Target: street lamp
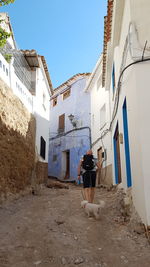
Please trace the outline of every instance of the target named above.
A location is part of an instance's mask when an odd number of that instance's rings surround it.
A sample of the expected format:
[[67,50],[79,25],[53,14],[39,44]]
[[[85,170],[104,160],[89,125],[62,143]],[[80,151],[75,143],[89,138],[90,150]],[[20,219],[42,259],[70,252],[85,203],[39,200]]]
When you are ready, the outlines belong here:
[[74,128],[75,127],[77,126],[77,121],[73,120],[75,119],[73,114],[70,114],[68,117],[70,121]]

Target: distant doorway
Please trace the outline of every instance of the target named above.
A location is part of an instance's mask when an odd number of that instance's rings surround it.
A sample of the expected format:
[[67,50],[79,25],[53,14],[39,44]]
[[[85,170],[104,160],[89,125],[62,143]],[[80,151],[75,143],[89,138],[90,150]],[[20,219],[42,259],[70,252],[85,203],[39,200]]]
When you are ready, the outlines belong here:
[[118,184],[122,182],[121,173],[121,167],[120,152],[120,146],[119,137],[119,133],[118,122],[116,128],[114,135],[113,142],[114,140],[114,158],[115,172],[115,176],[116,184]]
[[62,163],[63,175],[63,179],[69,179],[70,175],[70,152],[68,149],[66,152],[65,150],[62,154]]
[[[97,151],[97,155],[98,161],[101,167],[102,167],[102,159],[103,161],[102,154],[102,147],[100,147]],[[98,181],[97,179],[98,182],[98,186],[101,182],[101,169],[102,168],[98,169],[97,176]]]

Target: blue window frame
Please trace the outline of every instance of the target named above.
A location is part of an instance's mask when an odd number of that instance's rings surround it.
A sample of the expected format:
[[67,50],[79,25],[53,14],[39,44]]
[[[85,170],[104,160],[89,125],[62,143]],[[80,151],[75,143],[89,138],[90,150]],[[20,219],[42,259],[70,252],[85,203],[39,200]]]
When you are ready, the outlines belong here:
[[113,62],[112,75],[112,86],[113,92],[114,94],[116,84],[115,83],[115,64]]

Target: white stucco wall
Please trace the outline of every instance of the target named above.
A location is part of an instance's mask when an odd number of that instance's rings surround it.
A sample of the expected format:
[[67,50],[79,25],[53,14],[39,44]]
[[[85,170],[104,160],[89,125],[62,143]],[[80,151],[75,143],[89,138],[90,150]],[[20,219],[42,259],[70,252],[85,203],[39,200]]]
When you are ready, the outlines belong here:
[[40,157],[40,160],[43,161],[48,162],[48,158],[49,138],[49,124],[50,108],[49,110],[50,104],[50,94],[49,89],[47,84],[47,80],[45,79],[42,67],[42,65],[41,64],[41,68],[37,68],[36,71],[36,92],[34,98],[34,107],[33,107],[35,118],[36,116],[36,144],[39,156],[40,154],[40,140],[41,136],[43,137],[46,143],[46,155],[45,160]]
[[[150,175],[149,152],[149,146],[150,126],[148,122],[148,114],[150,114],[150,107],[149,102],[150,96],[150,92],[149,88],[150,80],[149,70],[150,66],[150,61],[144,63],[144,62],[131,66],[124,72],[121,84],[117,114],[112,126],[112,140],[117,122],[119,126],[119,133],[123,133],[123,121],[122,108],[124,100],[126,97],[127,105],[128,127],[131,166],[132,186],[132,190],[133,202],[137,211],[144,223],[150,225],[150,209],[149,207],[150,199],[149,195],[150,183],[149,179]],[[134,60],[141,59],[145,43],[145,40],[149,40],[150,33],[148,33],[150,3],[150,2],[146,1],[126,0],[125,2],[120,38],[118,46],[114,47],[112,63],[115,62],[115,77],[117,83],[121,70]],[[122,176],[122,183],[124,188],[127,188],[127,179],[125,153],[124,139],[122,144],[120,144],[121,170]],[[113,112],[116,92],[113,95],[112,85],[111,83],[110,89],[111,117]],[[125,50],[125,44],[127,36],[130,36],[130,42]],[[131,27],[129,35],[129,25],[134,22],[136,32]],[[144,56],[148,57],[149,52],[146,48]],[[113,32],[111,36],[116,36]],[[115,27],[113,29],[115,32]],[[122,69],[121,68],[122,63]]]
[[[99,75],[98,75],[93,84],[90,91],[91,95],[91,121],[92,139],[92,143],[94,143],[100,137],[103,132],[104,131],[109,128],[110,122],[109,100],[109,91],[106,91],[105,88],[102,88],[102,83],[101,85],[98,89],[97,87],[97,83],[99,78]],[[93,151],[95,156],[97,157],[97,150],[101,147],[105,148],[107,152],[107,165],[112,164],[112,150],[110,134],[109,132],[108,134],[104,136],[102,142],[100,139],[93,147]],[[106,112],[106,116],[105,125],[101,130],[101,123],[100,125],[101,120],[100,111],[104,104],[105,104]]]

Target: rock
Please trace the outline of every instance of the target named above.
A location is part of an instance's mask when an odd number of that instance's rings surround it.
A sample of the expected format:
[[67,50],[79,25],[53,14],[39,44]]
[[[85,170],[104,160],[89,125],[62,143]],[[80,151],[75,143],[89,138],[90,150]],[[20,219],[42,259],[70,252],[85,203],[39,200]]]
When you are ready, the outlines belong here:
[[59,225],[64,224],[64,221],[60,220],[55,220],[55,222]]
[[67,264],[67,261],[65,257],[62,257],[61,260],[62,264],[65,265]]
[[128,264],[126,263],[128,263],[128,259],[124,256],[123,255],[119,257],[124,261],[124,263]]
[[69,189],[69,186],[58,181],[48,180],[47,181],[47,187],[49,188],[64,189]]
[[95,267],[107,267],[107,264],[104,262],[100,262],[102,263],[97,263],[96,262]]
[[84,259],[81,257],[80,257],[76,259],[75,258],[74,263],[76,265],[78,265],[84,262]]
[[38,265],[42,263],[42,261],[38,261],[33,263],[35,264],[33,265]]
[[145,232],[144,226],[140,224],[136,225],[134,228],[134,232],[138,234],[144,234]]

